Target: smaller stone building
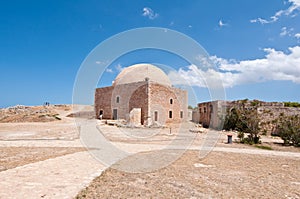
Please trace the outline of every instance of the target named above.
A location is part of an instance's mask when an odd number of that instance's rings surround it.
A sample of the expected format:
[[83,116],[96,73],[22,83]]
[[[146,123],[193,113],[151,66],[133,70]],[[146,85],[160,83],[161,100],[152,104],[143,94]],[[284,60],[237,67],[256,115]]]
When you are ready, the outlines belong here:
[[300,108],[289,107],[285,107],[284,103],[278,102],[265,102],[257,100],[250,100],[244,99],[246,100],[228,101],[214,101],[199,103],[196,111],[194,109],[192,121],[202,124],[204,127],[208,127],[218,129],[222,129],[227,112],[227,110],[234,108],[240,108],[242,107],[247,109],[251,109],[256,110],[260,119],[260,127],[262,132],[269,134],[274,132],[279,116],[283,115],[287,116],[296,115],[300,115]]
[[218,129],[222,128],[224,120],[226,113],[227,101],[216,100],[218,101],[214,101],[199,103],[197,109],[193,111],[193,114],[192,121],[198,123],[202,124],[202,126],[207,128],[208,127],[216,129]]
[[115,119],[113,120],[123,119],[134,125],[142,125],[149,126],[154,124],[162,125],[186,121],[188,116],[187,91],[173,87],[167,75],[162,70],[155,66],[150,64],[137,64],[126,68],[117,76],[112,86],[100,88],[97,88],[95,92],[95,114],[98,119],[101,114],[103,119]]

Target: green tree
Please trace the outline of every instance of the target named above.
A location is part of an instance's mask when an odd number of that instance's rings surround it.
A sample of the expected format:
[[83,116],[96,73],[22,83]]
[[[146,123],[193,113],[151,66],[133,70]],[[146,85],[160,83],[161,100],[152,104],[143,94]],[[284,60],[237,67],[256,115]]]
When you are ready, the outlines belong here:
[[289,145],[300,146],[300,117],[297,115],[290,116],[286,116],[282,115],[281,117],[280,115],[279,121],[277,126],[277,130],[278,134],[283,140],[285,145]]
[[241,138],[241,142],[246,143],[252,144],[256,144],[260,142],[259,139],[260,139],[259,132],[260,132],[259,123],[260,120],[258,116],[256,107],[246,108],[243,106],[241,107],[236,107],[231,109],[228,113],[225,119],[224,126],[223,128],[226,130],[236,130],[240,132],[247,133],[249,137],[243,138],[245,137]]
[[195,109],[190,105],[188,105],[188,109]]

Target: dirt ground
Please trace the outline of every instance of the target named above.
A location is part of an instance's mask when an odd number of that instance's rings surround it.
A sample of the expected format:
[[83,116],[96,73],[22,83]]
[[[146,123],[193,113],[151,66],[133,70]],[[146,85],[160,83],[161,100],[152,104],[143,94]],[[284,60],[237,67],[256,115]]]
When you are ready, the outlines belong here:
[[0,172],[9,169],[35,162],[41,161],[61,156],[78,152],[86,150],[85,148],[73,147],[0,147]]
[[[44,107],[16,107],[10,110],[2,110],[3,114],[11,113],[0,124],[0,172],[3,176],[12,175],[17,179],[23,167],[31,163],[46,163],[49,159],[53,161],[52,169],[56,169],[56,165],[63,165],[60,169],[66,169],[65,175],[60,177],[68,181],[54,182],[50,175],[41,177],[48,182],[53,182],[52,186],[36,188],[45,192],[49,195],[60,192],[61,196],[71,198],[81,191],[75,198],[300,198],[300,148],[282,146],[282,141],[279,137],[262,136],[262,146],[266,146],[273,153],[265,153],[267,150],[247,145],[235,143],[238,134],[234,132],[219,132],[220,135],[216,144],[216,150],[210,153],[203,159],[199,159],[199,152],[191,149],[199,149],[206,135],[204,128],[202,133],[194,133],[188,130],[196,126],[192,123],[182,126],[184,133],[179,135],[176,127],[172,128],[153,129],[145,128],[119,128],[115,126],[105,125],[97,120],[98,128],[107,140],[123,150],[130,152],[137,152],[144,151],[148,147],[154,150],[160,150],[175,140],[177,144],[185,143],[184,148],[191,144],[192,148],[185,153],[176,161],[166,167],[152,172],[140,173],[128,173],[113,169],[113,167],[107,168],[99,177],[88,180],[85,175],[99,171],[96,163],[89,172],[85,172],[90,162],[84,161],[85,165],[79,161],[85,159],[84,153],[76,153],[85,150],[80,143],[78,129],[72,117],[66,117],[71,114],[81,116],[83,121],[89,118],[92,107],[82,107],[78,106],[76,110],[72,110],[69,106],[61,105],[47,107],[51,112],[50,120],[41,121],[39,115],[48,114]],[[23,198],[23,192],[30,198],[35,198],[35,193],[25,187],[22,194],[10,193],[17,198]],[[119,161],[116,165],[129,162],[137,156],[149,152],[142,152]],[[233,144],[227,144],[227,133],[233,134]],[[77,167],[68,168],[69,162],[75,162],[79,163],[81,170]],[[71,174],[67,180],[66,173],[82,173],[81,179]],[[2,186],[13,187],[11,183],[19,184],[11,180]],[[27,120],[31,114],[37,114],[38,119]],[[70,188],[75,186],[74,190],[67,192],[66,188],[62,191],[61,186]],[[46,173],[46,166],[36,170],[41,173]],[[39,186],[34,183],[37,179],[33,176],[32,186]],[[37,172],[28,167],[23,171]],[[19,182],[21,187],[27,182]],[[27,116],[18,116],[19,112]],[[88,184],[86,189],[80,190]],[[56,156],[59,163],[55,161]]]
[[151,173],[128,173],[108,168],[102,175],[98,177],[85,189],[78,194],[75,198],[300,198],[300,159],[294,159],[287,157],[281,157],[258,155],[230,153],[216,152],[212,152],[204,159],[200,161],[197,151],[188,151],[179,159],[169,166]]

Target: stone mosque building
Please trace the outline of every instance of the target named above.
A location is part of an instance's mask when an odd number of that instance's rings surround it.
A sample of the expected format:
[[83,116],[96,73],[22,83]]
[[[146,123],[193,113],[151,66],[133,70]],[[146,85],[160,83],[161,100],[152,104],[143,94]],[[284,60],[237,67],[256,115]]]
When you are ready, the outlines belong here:
[[150,64],[137,64],[125,68],[116,78],[111,86],[107,87],[97,88],[95,91],[95,112],[98,119],[101,114],[102,119],[112,119],[117,120],[122,118],[133,125],[139,125],[150,126],[154,124],[165,125],[173,123],[177,123],[187,120],[188,110],[188,96],[187,91],[173,87],[169,78],[162,70],[155,66]]

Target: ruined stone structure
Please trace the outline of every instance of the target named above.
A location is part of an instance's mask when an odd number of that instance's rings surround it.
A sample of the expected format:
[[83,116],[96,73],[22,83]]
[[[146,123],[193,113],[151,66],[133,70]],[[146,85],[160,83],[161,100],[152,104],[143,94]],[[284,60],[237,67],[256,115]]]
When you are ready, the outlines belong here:
[[101,113],[103,119],[124,119],[129,123],[133,125],[142,125],[149,126],[155,124],[165,125],[166,124],[176,123],[187,120],[188,114],[187,95],[187,91],[173,87],[167,75],[162,70],[155,66],[150,64],[137,64],[126,68],[117,76],[112,86],[100,88],[97,88],[95,92],[95,114],[98,119]]
[[243,107],[247,109],[253,109],[257,112],[260,119],[260,127],[262,132],[268,134],[273,133],[275,129],[279,116],[283,115],[286,116],[296,115],[300,115],[300,108],[289,107],[285,107],[284,103],[278,102],[266,102],[255,100],[239,100],[235,101],[215,101],[199,103],[198,105],[198,109],[193,111],[193,116],[192,121],[202,124],[204,127],[217,128],[222,128],[223,124],[226,114],[226,110],[229,110],[233,108],[238,108]]
[[222,120],[225,116],[226,112],[227,101],[222,101],[218,100],[220,101],[215,101],[199,103],[198,106],[199,119],[198,120],[203,126],[204,127],[219,128],[223,125]]

